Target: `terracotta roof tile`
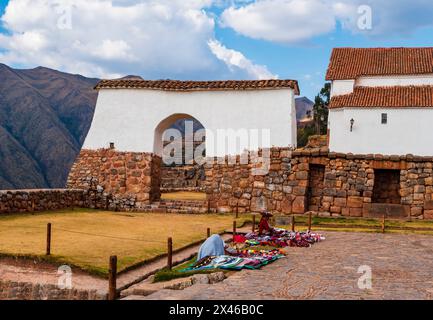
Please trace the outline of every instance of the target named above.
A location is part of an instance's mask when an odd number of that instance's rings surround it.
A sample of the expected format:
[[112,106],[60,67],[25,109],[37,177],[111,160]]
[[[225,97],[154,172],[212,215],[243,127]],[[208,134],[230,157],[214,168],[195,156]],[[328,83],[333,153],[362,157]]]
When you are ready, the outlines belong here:
[[209,81],[189,81],[167,80],[158,80],[154,81],[146,80],[121,80],[102,80],[96,85],[95,89],[149,89],[171,91],[195,91],[218,90],[248,90],[271,89],[276,89],[289,88],[294,89],[296,94],[300,94],[298,83],[296,80],[247,80]]
[[332,53],[331,58],[326,77],[326,80],[340,80],[355,79],[361,76],[394,75],[433,74],[433,47],[426,48],[335,48]]
[[358,107],[433,107],[433,86],[400,86],[396,87],[356,87],[354,93],[345,95],[336,96],[331,99],[329,108]]

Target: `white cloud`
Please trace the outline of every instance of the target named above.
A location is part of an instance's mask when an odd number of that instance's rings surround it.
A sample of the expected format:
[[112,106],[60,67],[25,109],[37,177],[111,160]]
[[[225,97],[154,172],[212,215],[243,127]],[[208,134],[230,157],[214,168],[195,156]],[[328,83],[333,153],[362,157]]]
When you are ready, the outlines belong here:
[[64,0],[10,0],[5,12],[1,20],[8,34],[0,34],[0,62],[8,64],[29,67],[40,65],[89,76],[108,77],[129,74],[138,74],[146,78],[180,78],[184,77],[195,78],[219,78],[222,74],[221,63],[210,50],[207,42],[214,37],[214,19],[203,10],[212,4],[211,0]]
[[[221,16],[221,24],[234,30],[240,34],[252,38],[265,40],[280,43],[297,43],[307,41],[314,37],[334,32],[338,21],[347,30],[369,36],[379,36],[383,37],[396,36],[407,36],[421,28],[433,26],[431,15],[433,11],[433,0],[396,0],[392,1],[386,0],[257,0],[243,5],[239,2],[224,10]],[[371,9],[373,24],[371,29],[360,29],[358,23],[363,13],[357,11],[362,6],[368,5]]]
[[257,39],[261,39],[283,43],[290,43],[303,41],[312,37],[332,31],[335,27],[335,21],[332,8],[323,1],[319,0],[260,0],[245,6],[236,7],[232,6],[224,11],[221,17],[222,24],[232,28],[242,35]]
[[245,71],[251,79],[275,79],[279,77],[273,74],[268,70],[266,66],[258,65],[255,64],[244,56],[241,52],[232,49],[228,49],[217,40],[209,40],[208,44],[210,48],[213,53],[218,59],[222,61],[234,72],[238,69]]
[[[114,40],[107,39],[103,40],[101,44],[96,46],[92,51],[91,49],[91,54],[96,57],[107,60],[122,60],[126,62],[137,60],[137,58],[130,52],[131,48],[125,41],[121,40]],[[79,43],[76,44],[79,46]]]

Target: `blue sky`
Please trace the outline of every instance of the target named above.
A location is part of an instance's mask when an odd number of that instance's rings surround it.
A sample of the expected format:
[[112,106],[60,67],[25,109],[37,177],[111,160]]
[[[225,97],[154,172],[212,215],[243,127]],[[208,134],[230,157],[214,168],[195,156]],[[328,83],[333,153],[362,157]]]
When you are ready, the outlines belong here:
[[71,6],[59,5],[59,0],[0,0],[0,62],[19,68],[32,68],[40,65],[87,76],[108,78],[134,74],[151,79],[251,79],[277,77],[299,80],[302,94],[313,99],[325,82],[324,78],[332,47],[343,47],[433,46],[433,2],[429,0],[256,0],[89,0],[70,0]]

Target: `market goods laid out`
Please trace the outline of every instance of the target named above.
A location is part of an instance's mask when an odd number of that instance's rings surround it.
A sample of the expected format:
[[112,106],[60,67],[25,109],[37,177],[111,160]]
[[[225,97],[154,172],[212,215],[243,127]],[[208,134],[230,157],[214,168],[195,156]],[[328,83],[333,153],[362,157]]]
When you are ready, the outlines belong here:
[[248,269],[257,269],[274,261],[283,257],[284,257],[284,253],[277,249],[273,250],[259,250],[261,251],[249,250],[247,254],[243,253],[243,257],[230,255],[214,256],[210,256],[203,258],[198,261],[193,265],[182,271],[187,271],[215,269],[235,270]]
[[[289,246],[292,247],[309,247],[315,243],[326,239],[320,234],[309,232],[294,232],[283,229],[277,228],[272,228],[271,232],[261,235],[257,233],[249,233],[244,236],[237,236],[240,237],[244,237],[245,241],[244,242],[252,246],[258,246],[256,245],[267,246],[271,246],[280,248]],[[235,237],[235,241],[241,242],[242,238],[237,241],[238,238]]]
[[[199,251],[198,261],[182,271],[197,271],[213,269],[233,270],[250,269],[258,269],[285,256],[284,247],[309,247],[313,244],[326,239],[322,235],[310,232],[294,232],[283,229],[276,228],[272,228],[267,232],[261,235],[257,232],[252,232],[245,235],[235,235],[233,241],[223,247],[224,243],[218,235],[214,235],[204,242]],[[268,249],[258,249],[265,246]],[[223,249],[225,254],[221,254]]]

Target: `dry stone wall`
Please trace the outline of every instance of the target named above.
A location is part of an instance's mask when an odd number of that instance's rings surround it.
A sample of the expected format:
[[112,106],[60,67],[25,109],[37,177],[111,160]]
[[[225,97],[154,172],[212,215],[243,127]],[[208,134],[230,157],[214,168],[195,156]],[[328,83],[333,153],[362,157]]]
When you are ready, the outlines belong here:
[[[290,213],[291,209],[292,191],[289,178],[290,174],[291,150],[283,148],[275,148],[270,151],[270,161],[267,167],[268,171],[265,175],[254,175],[252,170],[261,168],[263,164],[255,162],[250,156],[248,161],[241,161],[241,156],[233,157],[227,157],[224,159],[215,159],[206,165],[206,192],[212,208],[216,208],[218,212],[259,212],[265,210]],[[262,157],[261,152],[258,157]]]
[[187,165],[183,166],[162,166],[161,171],[161,192],[191,191],[195,191],[199,192],[204,191],[205,187],[205,178],[206,180],[205,170],[203,166],[195,165]]
[[102,149],[98,150],[82,150],[79,155],[72,168],[69,175],[67,184],[68,188],[88,190],[90,194],[94,193],[95,203],[100,202],[105,203],[108,208],[114,208],[124,209],[129,207],[134,208],[147,205],[160,198],[161,158],[149,153],[118,152],[112,149]]
[[39,190],[0,190],[0,213],[10,213],[29,212],[55,210],[76,207],[85,207],[89,205],[88,200],[83,190],[69,189],[43,189]]
[[[240,156],[208,161],[204,167],[205,180],[201,182],[209,200],[195,203],[194,210],[198,212],[259,212],[264,210],[284,214],[302,214],[311,210],[333,216],[366,217],[379,217],[383,215],[399,218],[433,219],[433,157],[361,155],[330,153],[324,148],[319,149],[294,151],[284,148],[273,148],[270,152],[270,160],[265,174],[253,174],[261,165],[250,156],[246,159]],[[165,212],[183,212],[188,209],[179,202],[173,207],[170,202],[165,203],[159,202],[161,179],[161,159],[150,154],[118,152],[106,149],[95,151],[83,150],[72,168],[68,182],[69,190],[21,190],[0,192],[0,213],[17,212],[25,212],[60,209],[74,206],[127,211],[157,211],[163,203]]]
[[[292,214],[302,214],[312,210],[334,216],[367,217],[378,217],[384,215],[397,218],[433,219],[433,157],[364,155],[329,153],[326,148],[293,151],[273,148],[271,152],[271,162],[269,173],[263,176],[253,176],[251,172],[253,163],[241,164],[237,156],[235,164],[214,164],[206,166],[206,191],[213,207],[219,212],[256,212],[267,210],[275,213]],[[323,174],[317,171],[324,170]]]

